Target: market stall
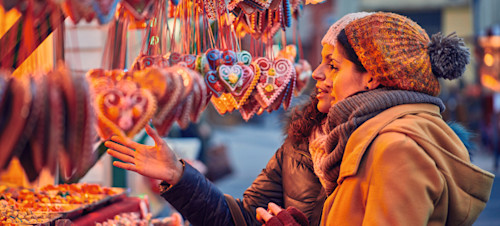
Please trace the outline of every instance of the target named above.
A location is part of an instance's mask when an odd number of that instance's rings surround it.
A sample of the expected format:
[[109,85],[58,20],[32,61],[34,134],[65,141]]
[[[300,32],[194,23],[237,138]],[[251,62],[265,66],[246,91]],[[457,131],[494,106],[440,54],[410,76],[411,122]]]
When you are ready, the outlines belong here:
[[[0,223],[40,223],[71,222],[78,226],[105,222],[111,219],[158,224],[181,223],[182,219],[176,215],[163,219],[152,219],[147,198],[130,197],[128,189],[79,182],[106,152],[103,142],[114,135],[146,142],[146,136],[138,137],[149,122],[166,138],[174,125],[184,129],[192,123],[198,122],[207,105],[212,105],[220,115],[238,112],[245,121],[264,113],[289,108],[292,97],[301,94],[311,75],[311,67],[304,57],[297,24],[303,5],[316,2],[292,0],[250,0],[212,1],[190,0],[181,1],[151,0],[130,0],[86,1],[66,0],[40,1],[36,0],[1,1],[5,15],[11,9],[20,13],[12,19],[0,39],[0,115],[0,175],[12,182],[18,174],[28,183],[13,185],[0,180]],[[86,71],[84,75],[71,71],[64,63],[64,55],[59,29],[63,29],[63,21],[67,18],[75,23],[96,20],[101,24],[108,24],[109,30],[101,68]],[[145,29],[140,52],[132,65],[126,65],[127,33],[131,29]],[[42,56],[30,60],[34,52],[42,48],[47,39],[54,39],[54,47],[50,57]],[[286,32],[293,33],[291,41],[286,39]]]

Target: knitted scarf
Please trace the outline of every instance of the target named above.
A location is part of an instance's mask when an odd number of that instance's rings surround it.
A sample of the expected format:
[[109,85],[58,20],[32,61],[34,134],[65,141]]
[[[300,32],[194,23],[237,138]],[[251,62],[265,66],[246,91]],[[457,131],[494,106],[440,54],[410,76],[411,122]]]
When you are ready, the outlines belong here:
[[389,90],[384,88],[358,93],[343,100],[332,106],[328,114],[325,132],[318,131],[311,142],[309,147],[314,165],[314,169],[328,195],[332,193],[337,185],[337,180],[339,175],[341,162],[344,152],[345,147],[350,136],[361,124],[385,110],[394,106],[405,104],[422,103],[427,103],[434,104],[440,107],[442,113],[445,107],[441,99],[433,96],[418,92],[399,90]]

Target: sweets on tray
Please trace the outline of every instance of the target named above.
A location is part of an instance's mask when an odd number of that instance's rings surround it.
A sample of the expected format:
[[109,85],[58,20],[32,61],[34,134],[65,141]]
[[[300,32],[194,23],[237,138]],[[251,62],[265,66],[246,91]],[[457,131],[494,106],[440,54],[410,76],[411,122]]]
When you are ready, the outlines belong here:
[[13,224],[43,224],[51,222],[51,221],[60,217],[61,216],[53,213],[43,212],[35,212],[31,209],[20,206],[12,199],[8,200],[4,199],[0,201],[0,225]]
[[124,193],[124,189],[120,188],[111,188],[105,187],[95,184],[83,184],[71,184],[49,185],[36,189],[30,189],[15,187],[8,187],[4,185],[0,185],[0,201],[4,204],[0,209],[0,220],[4,223],[11,223],[10,221],[16,220],[15,223],[28,223],[26,222],[17,222],[20,220],[29,220],[36,219],[41,221],[46,219],[50,213],[66,213],[86,207],[90,206],[113,196],[119,195]]

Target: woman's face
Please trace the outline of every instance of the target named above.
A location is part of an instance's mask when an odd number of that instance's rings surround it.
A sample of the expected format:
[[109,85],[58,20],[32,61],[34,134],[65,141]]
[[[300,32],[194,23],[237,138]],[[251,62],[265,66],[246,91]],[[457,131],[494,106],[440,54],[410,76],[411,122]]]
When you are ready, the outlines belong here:
[[328,113],[331,105],[330,105],[332,101],[330,93],[332,90],[332,80],[326,75],[329,75],[333,69],[332,69],[330,64],[332,55],[334,51],[334,46],[328,44],[324,44],[321,54],[322,56],[322,61],[320,65],[315,69],[312,75],[313,79],[317,81],[316,85],[317,93],[316,98],[318,99],[317,110],[323,113]]
[[328,62],[329,68],[331,68],[330,72],[327,76],[326,80],[332,80],[332,89],[330,93],[331,106],[358,92],[363,91],[374,89],[380,84],[375,80],[371,74],[367,72],[361,72],[357,70],[356,65],[345,57],[343,47],[339,44],[337,44],[337,48],[334,48],[332,52],[330,61]]

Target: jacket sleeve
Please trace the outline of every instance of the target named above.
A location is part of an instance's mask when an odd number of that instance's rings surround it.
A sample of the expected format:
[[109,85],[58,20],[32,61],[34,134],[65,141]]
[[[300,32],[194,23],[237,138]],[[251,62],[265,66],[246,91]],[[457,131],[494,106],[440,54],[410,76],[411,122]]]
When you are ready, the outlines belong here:
[[434,204],[438,202],[448,201],[440,199],[445,191],[445,180],[439,172],[435,163],[415,141],[403,134],[397,133],[384,133],[377,138],[369,149],[370,154],[366,158],[369,175],[368,180],[368,193],[366,197],[366,213],[363,221],[363,225],[408,225],[409,221],[413,225],[426,225],[434,209]]
[[203,175],[187,163],[186,162],[183,174],[179,182],[160,194],[167,201],[188,220],[193,225],[234,225],[231,214],[223,193],[211,182]]

